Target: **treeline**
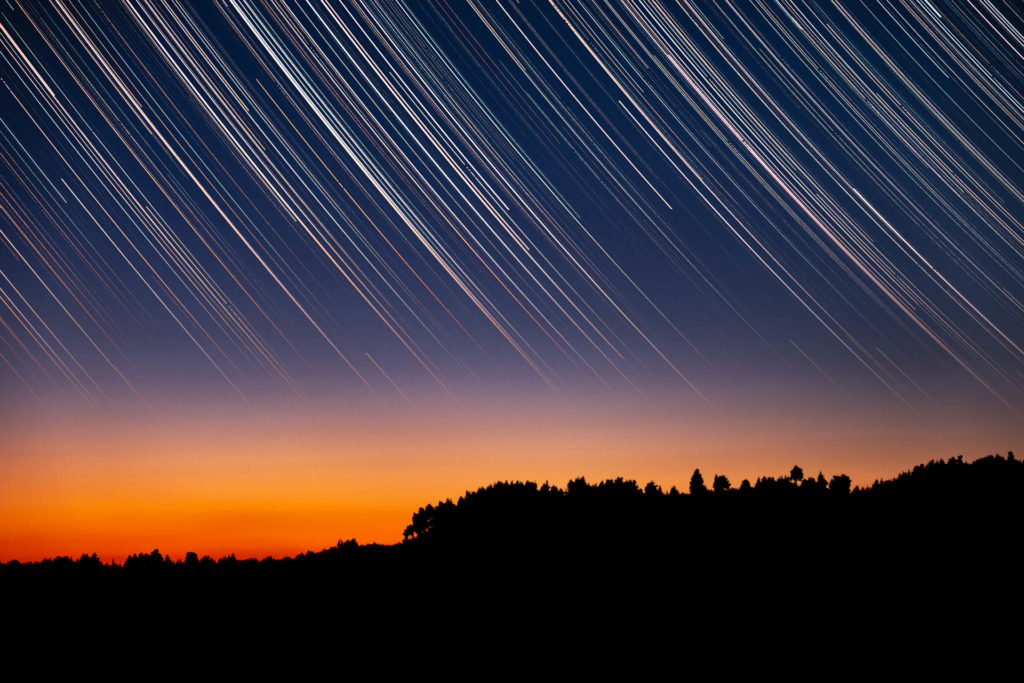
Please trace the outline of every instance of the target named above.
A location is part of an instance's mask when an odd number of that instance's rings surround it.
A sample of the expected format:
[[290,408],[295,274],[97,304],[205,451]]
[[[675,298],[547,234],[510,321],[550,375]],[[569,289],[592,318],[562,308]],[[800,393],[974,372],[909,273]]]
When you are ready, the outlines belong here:
[[694,472],[687,493],[621,478],[590,484],[580,477],[563,488],[530,482],[498,482],[459,498],[420,508],[405,531],[405,544],[448,551],[528,552],[538,550],[549,556],[564,554],[654,555],[676,561],[698,558],[705,563],[722,564],[747,556],[787,556],[787,561],[837,559],[847,555],[909,557],[919,553],[957,563],[969,552],[990,553],[1009,546],[1013,534],[1019,534],[1024,490],[1024,465],[1010,452],[1006,458],[995,454],[969,463],[961,457],[920,465],[894,479],[874,482],[870,487],[852,488],[849,476],[806,476],[798,465],[786,476],[758,478],[753,484],[745,480],[735,489],[724,476],[714,475],[710,489],[699,470]]
[[13,560],[1,566],[3,575],[33,570],[142,573],[164,570],[190,574],[254,572],[310,567],[341,567],[371,571],[404,563],[512,560],[525,563],[580,558],[599,560],[605,567],[656,558],[665,566],[680,565],[738,572],[756,562],[760,571],[770,571],[773,562],[802,568],[832,566],[850,572],[882,559],[961,566],[976,557],[1001,558],[1014,550],[1021,532],[1024,465],[1012,452],[967,462],[961,457],[928,462],[889,480],[852,488],[848,475],[808,476],[796,465],[787,475],[746,480],[735,486],[723,475],[713,475],[710,488],[699,470],[694,472],[686,492],[620,478],[592,484],[580,477],[561,487],[531,482],[501,482],[416,510],[400,544],[363,546],[351,539],[331,548],[277,560],[200,557],[192,552],[175,561],[156,550],[130,556],[122,563],[103,564],[96,554],[23,563]]

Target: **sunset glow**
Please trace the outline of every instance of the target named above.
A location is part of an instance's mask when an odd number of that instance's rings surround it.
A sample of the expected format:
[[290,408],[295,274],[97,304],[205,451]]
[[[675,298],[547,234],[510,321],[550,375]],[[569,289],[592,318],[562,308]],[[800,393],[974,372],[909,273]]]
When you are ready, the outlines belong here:
[[867,484],[927,460],[1024,450],[1024,18],[1019,2],[781,2],[400,0],[11,2],[0,18],[0,561],[93,553],[115,561],[137,552],[278,558],[344,541],[396,543],[417,508],[499,480],[631,479],[684,488],[695,468],[738,482],[801,467]]

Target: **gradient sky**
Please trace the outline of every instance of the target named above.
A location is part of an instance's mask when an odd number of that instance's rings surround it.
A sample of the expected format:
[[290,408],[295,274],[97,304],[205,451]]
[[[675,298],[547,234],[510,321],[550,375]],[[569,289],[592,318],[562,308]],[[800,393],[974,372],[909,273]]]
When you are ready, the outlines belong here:
[[927,2],[452,1],[17,2],[0,6],[0,561],[96,551],[107,558],[138,552],[280,555],[332,545],[340,538],[393,543],[418,506],[500,479],[636,478],[684,487],[694,466],[738,479],[787,471],[794,462],[866,483],[931,458],[976,457],[1024,445],[1024,13],[1019,2]]

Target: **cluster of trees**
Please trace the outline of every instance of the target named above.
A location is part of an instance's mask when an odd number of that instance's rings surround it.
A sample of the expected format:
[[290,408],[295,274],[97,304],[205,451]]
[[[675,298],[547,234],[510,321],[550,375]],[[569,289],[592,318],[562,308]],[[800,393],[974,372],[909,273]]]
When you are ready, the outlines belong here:
[[[80,569],[99,569],[103,567],[121,567],[133,570],[147,569],[208,568],[242,562],[247,563],[272,562],[273,558],[238,560],[234,554],[215,560],[208,555],[201,558],[194,552],[188,552],[185,558],[176,560],[162,554],[157,548],[150,552],[129,555],[120,566],[115,562],[104,564],[97,554],[83,554],[77,559],[67,556],[59,556],[45,559],[36,564],[41,567],[57,569],[74,567]],[[16,566],[23,564],[13,559],[7,566]]]
[[[794,465],[788,477],[775,478],[771,477],[761,477],[757,479],[754,488],[783,487],[790,485],[797,485],[804,489],[811,490],[829,490],[843,495],[849,494],[852,481],[849,476],[842,474],[833,476],[830,481],[826,480],[823,474],[819,472],[816,478],[805,479],[803,470],[800,466]],[[689,491],[691,495],[699,495],[709,492],[699,468],[694,471],[689,484]],[[731,481],[724,475],[716,474],[713,479],[712,486],[712,491],[716,493],[728,492],[732,489]],[[743,479],[738,490],[746,492],[752,488],[749,480]],[[645,488],[645,492],[649,491],[655,484],[651,481]],[[669,494],[679,494],[674,486]]]
[[[779,555],[781,539],[800,539],[784,547],[791,560],[847,557],[853,548],[868,549],[876,556],[923,551],[961,554],[1014,547],[1008,539],[1019,537],[1024,487],[1024,464],[1010,452],[1006,458],[996,455],[969,462],[960,457],[921,464],[891,480],[876,481],[869,487],[852,487],[848,475],[807,477],[798,465],[786,475],[745,480],[735,489],[726,476],[715,474],[709,490],[699,469],[691,476],[688,493],[620,478],[592,484],[580,477],[561,487],[531,482],[501,482],[416,510],[401,542],[393,546],[361,545],[354,540],[340,541],[335,547],[279,560],[241,560],[232,555],[217,560],[191,552],[182,560],[173,560],[157,551],[129,556],[120,567],[126,570],[198,570],[178,573],[200,575],[206,570],[358,566],[369,572],[399,565],[393,558],[484,557],[576,557],[601,555],[606,563],[656,554],[671,563],[695,558],[740,566],[751,558]],[[98,569],[105,566],[95,554],[77,558],[59,557],[36,563],[9,562],[0,569],[12,570],[20,567]]]
[[312,564],[343,561],[356,555],[393,548],[376,544],[361,545],[354,539],[338,540],[337,545],[320,551],[308,551],[295,556],[278,559],[268,556],[262,559],[251,558],[240,559],[234,554],[215,559],[208,555],[200,557],[194,552],[187,552],[185,558],[175,560],[169,555],[163,555],[158,548],[150,552],[129,555],[122,563],[112,562],[104,564],[97,554],[83,554],[77,559],[67,556],[58,556],[33,563],[22,563],[15,559],[7,563],[7,567],[32,566],[55,570],[75,568],[81,570],[97,570],[105,568],[121,568],[134,571],[192,570],[201,572],[219,569],[235,569],[244,570],[286,564]]
[[502,557],[589,558],[606,566],[618,566],[624,558],[657,559],[663,566],[692,565],[694,558],[717,571],[735,571],[755,558],[772,558],[791,565],[832,566],[830,571],[849,572],[854,551],[857,558],[923,560],[952,565],[977,554],[987,556],[1013,546],[1006,540],[1020,534],[1019,522],[1024,491],[1024,465],[1010,453],[1007,458],[992,455],[969,464],[960,457],[920,465],[892,480],[878,481],[868,487],[853,487],[848,475],[806,477],[799,465],[783,476],[744,481],[735,489],[723,475],[715,475],[709,490],[699,469],[692,474],[688,493],[620,478],[592,484],[579,477],[563,488],[531,482],[500,482],[418,510],[404,532],[405,544],[433,554]]
[[689,483],[689,493],[682,493],[674,486],[666,492],[652,480],[641,488],[636,481],[619,478],[591,484],[581,477],[570,481],[565,488],[532,482],[498,482],[466,494],[455,503],[451,499],[419,508],[403,533],[407,542],[455,534],[464,540],[473,535],[483,542],[496,536],[506,542],[525,536],[533,540],[563,531],[567,541],[579,540],[599,527],[606,539],[610,530],[631,528],[669,530],[682,516],[691,515],[712,504],[716,511],[716,518],[703,520],[704,525],[721,525],[725,519],[746,513],[750,505],[757,505],[769,513],[788,507],[792,500],[801,500],[809,513],[815,502],[836,501],[862,492],[853,488],[850,476],[840,474],[827,479],[820,471],[816,477],[805,478],[802,467],[794,466],[786,477],[758,477],[753,485],[745,478],[735,490],[725,475],[715,474],[709,490],[699,469],[694,471]]

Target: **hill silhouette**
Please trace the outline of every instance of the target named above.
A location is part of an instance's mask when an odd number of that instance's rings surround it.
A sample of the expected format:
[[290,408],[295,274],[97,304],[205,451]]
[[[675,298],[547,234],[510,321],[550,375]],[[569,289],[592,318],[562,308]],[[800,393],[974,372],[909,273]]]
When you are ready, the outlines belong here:
[[788,475],[762,477],[734,488],[724,476],[715,475],[710,490],[697,469],[686,493],[621,478],[591,483],[580,477],[561,487],[531,482],[496,482],[459,498],[426,505],[415,512],[399,545],[361,545],[352,540],[339,542],[335,547],[282,559],[201,558],[191,551],[183,560],[173,560],[156,550],[129,556],[122,564],[103,564],[95,554],[24,563],[14,560],[0,566],[0,576],[9,577],[27,574],[180,572],[194,574],[282,571],[302,567],[371,568],[424,561],[561,561],[602,559],[605,564],[631,566],[650,559],[686,563],[690,571],[730,572],[749,557],[771,557],[778,566],[793,567],[810,560],[818,564],[843,560],[847,569],[881,556],[916,565],[937,561],[962,565],[971,558],[1005,559],[1020,532],[1024,464],[1009,451],[1008,456],[991,455],[968,463],[961,457],[927,462],[891,479],[852,489],[849,476],[806,476],[798,465]]
[[694,473],[687,493],[620,478],[591,484],[579,477],[562,487],[526,482],[499,482],[416,510],[400,544],[384,545],[339,541],[336,546],[280,559],[187,557],[173,560],[156,550],[134,554],[121,563],[102,563],[96,554],[0,564],[0,586],[11,614],[45,629],[64,622],[79,635],[78,620],[104,614],[117,630],[132,622],[184,634],[198,628],[213,642],[222,637],[218,624],[230,623],[246,632],[279,632],[326,622],[360,637],[410,624],[437,637],[541,634],[555,644],[567,628],[596,637],[644,633],[641,639],[684,633],[689,642],[816,642],[826,652],[840,637],[867,649],[904,642],[910,630],[933,643],[968,624],[972,635],[1008,644],[1002,616],[1015,622],[1024,604],[1017,558],[1021,532],[1024,465],[1011,454],[967,462],[960,458],[931,462],[867,487],[852,487],[849,476],[804,475],[802,468],[734,486],[722,475],[712,476],[710,489],[700,471]]

